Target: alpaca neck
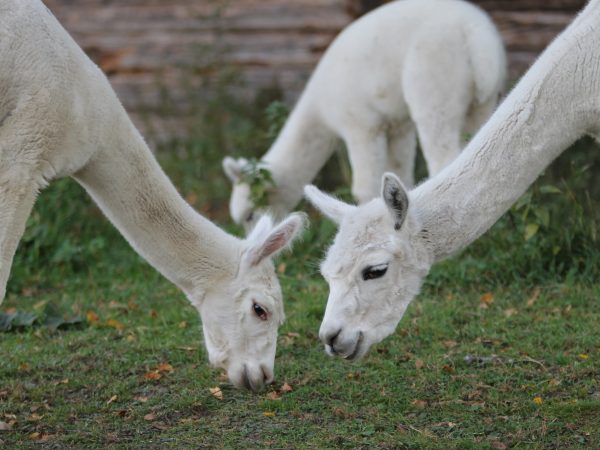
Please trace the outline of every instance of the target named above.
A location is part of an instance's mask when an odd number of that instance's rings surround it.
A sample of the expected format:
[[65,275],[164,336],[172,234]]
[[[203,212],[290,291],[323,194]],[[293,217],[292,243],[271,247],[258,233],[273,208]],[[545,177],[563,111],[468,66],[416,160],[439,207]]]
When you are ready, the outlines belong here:
[[547,49],[458,158],[440,174],[415,189],[411,194],[413,210],[417,212],[423,229],[429,237],[435,259],[441,259],[458,251],[476,239],[494,224],[526,190],[542,171],[565,149],[582,135],[597,133],[600,123],[598,98],[600,93],[600,2],[595,0],[553,44]]
[[212,282],[219,278],[235,274],[240,256],[240,240],[226,233],[196,212],[183,200],[161,168],[137,131],[127,117],[126,113],[120,108],[110,127],[109,142],[105,142],[85,167],[74,175],[136,251],[168,279],[180,287],[187,295],[196,297]]
[[333,152],[335,136],[324,124],[309,101],[303,95],[289,117],[274,143],[262,159],[270,168],[277,190],[272,201],[274,209],[280,208],[286,212],[293,208],[301,199],[303,187],[314,179]]

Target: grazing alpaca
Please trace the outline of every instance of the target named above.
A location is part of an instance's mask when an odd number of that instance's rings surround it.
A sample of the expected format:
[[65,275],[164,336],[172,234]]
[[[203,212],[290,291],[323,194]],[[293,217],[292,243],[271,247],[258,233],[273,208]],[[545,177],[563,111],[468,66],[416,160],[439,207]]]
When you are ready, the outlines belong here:
[[[417,133],[431,175],[435,175],[458,155],[462,147],[464,132],[473,133],[488,118],[496,104],[505,78],[506,64],[502,41],[492,22],[484,12],[469,3],[456,0],[402,0],[381,7],[348,26],[334,41],[323,56],[275,143],[261,160],[271,172],[276,187],[270,192],[269,207],[277,218],[290,211],[302,197],[302,187],[313,179],[332,154],[334,140],[340,138],[345,142],[353,172],[352,193],[360,204],[378,196],[380,177],[387,169],[397,173],[406,185],[412,185]],[[257,217],[248,186],[242,177],[247,160],[227,157],[223,162],[224,170],[234,185],[229,206],[233,220],[249,229]]]
[[0,221],[0,302],[3,298],[13,256],[38,192],[56,177],[71,176],[82,185],[134,248],[167,278],[181,288],[202,316],[205,341],[211,363],[225,369],[235,385],[257,389],[272,379],[278,325],[284,320],[281,292],[270,257],[290,244],[302,226],[303,216],[293,214],[275,228],[266,216],[245,241],[229,235],[194,211],[180,196],[160,167],[118,100],[102,72],[92,63],[39,0],[0,0]]
[[525,191],[543,169],[580,136],[587,134],[600,139],[600,0],[592,0],[579,16],[546,50],[455,161],[439,174],[408,193],[394,174],[384,174],[381,197],[357,208],[328,196],[310,185],[305,188],[306,197],[326,215],[339,224],[339,231],[320,269],[330,285],[330,293],[319,336],[329,352],[351,359],[363,356],[371,345],[391,334],[419,289],[432,264],[460,250],[483,234]]

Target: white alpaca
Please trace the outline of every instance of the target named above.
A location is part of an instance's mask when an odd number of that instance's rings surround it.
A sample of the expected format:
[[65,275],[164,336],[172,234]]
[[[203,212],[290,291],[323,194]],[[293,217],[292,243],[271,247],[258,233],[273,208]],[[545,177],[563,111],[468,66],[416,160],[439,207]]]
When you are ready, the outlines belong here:
[[257,389],[272,379],[278,327],[284,319],[281,290],[270,257],[287,246],[302,227],[303,216],[293,214],[275,228],[266,216],[245,241],[229,235],[194,211],[180,196],[160,167],[125,112],[102,72],[92,63],[41,2],[37,0],[0,0],[0,125],[0,302],[3,298],[13,256],[38,191],[56,177],[71,176],[83,186],[134,248],[167,278],[181,288],[202,317],[205,342],[211,364],[227,369],[229,378],[236,385]]
[[314,187],[307,186],[305,192],[308,199],[326,215],[339,224],[339,231],[320,269],[330,286],[330,292],[319,336],[329,352],[353,359],[363,356],[371,345],[391,334],[419,289],[432,264],[460,250],[483,234],[525,191],[543,169],[580,136],[587,134],[600,139],[600,0],[592,0],[579,16],[546,50],[456,160],[439,174],[408,193],[394,174],[384,174],[381,197],[359,207],[349,205],[324,194]]
[[[506,67],[504,48],[500,36],[488,16],[476,6],[460,0],[401,0],[382,6],[353,23],[341,32],[324,54],[279,136],[262,161],[271,172],[276,186],[270,196],[269,207],[278,217],[291,210],[302,197],[302,187],[313,179],[332,154],[334,139],[341,138],[346,144],[353,174],[352,193],[361,204],[378,195],[380,177],[387,169],[397,173],[406,185],[412,185],[417,133],[431,176],[438,172],[458,155],[463,145],[464,133],[474,133],[493,111],[504,83]],[[241,176],[247,160],[228,158],[223,161],[224,170],[234,185],[230,203],[230,210],[233,220],[249,228],[258,217],[247,186]]]

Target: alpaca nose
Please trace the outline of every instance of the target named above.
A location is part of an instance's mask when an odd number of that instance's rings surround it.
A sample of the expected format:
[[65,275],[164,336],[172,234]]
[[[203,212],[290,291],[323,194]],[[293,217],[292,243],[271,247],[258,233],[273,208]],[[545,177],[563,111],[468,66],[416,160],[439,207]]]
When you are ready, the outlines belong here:
[[342,328],[336,328],[338,329],[333,329],[327,330],[324,332],[320,333],[320,338],[323,343],[331,348],[331,349],[335,354],[335,347],[334,349],[335,342],[338,336],[341,334]]
[[242,377],[242,382],[243,386],[250,390],[254,392],[260,391],[264,386],[273,382],[273,373],[271,369],[264,365],[261,365],[258,370],[254,370],[247,365],[244,365]]

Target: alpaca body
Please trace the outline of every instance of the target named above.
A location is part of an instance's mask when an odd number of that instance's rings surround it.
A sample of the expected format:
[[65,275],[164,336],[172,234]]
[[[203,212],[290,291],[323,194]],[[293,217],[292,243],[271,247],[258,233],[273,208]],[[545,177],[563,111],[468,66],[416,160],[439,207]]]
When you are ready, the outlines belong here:
[[[269,257],[288,244],[302,224],[301,217],[293,216],[273,230],[266,218],[261,228],[244,240],[229,235],[198,214],[183,200],[160,167],[118,100],[105,76],[87,57],[39,0],[0,0],[0,302],[4,296],[13,256],[38,192],[56,177],[71,176],[83,186],[137,252],[184,292],[202,316],[205,341],[211,362],[226,369],[234,384],[255,388],[272,379],[277,325],[284,319],[280,288]],[[269,314],[268,321],[253,317],[253,303],[259,303]],[[255,347],[246,343],[250,337],[256,340]]]
[[328,351],[353,359],[364,355],[372,344],[380,341],[392,332],[419,289],[432,264],[460,250],[483,234],[525,191],[546,166],[578,138],[585,134],[600,138],[600,0],[592,0],[578,17],[543,53],[457,159],[436,176],[407,193],[398,178],[391,173],[383,176],[382,196],[358,207],[341,202],[311,187],[306,187],[306,196],[325,214],[339,223],[339,231],[322,265],[322,272],[331,287],[320,336]]
[[[436,174],[460,153],[465,133],[474,132],[493,110],[504,82],[506,66],[501,38],[490,20],[479,8],[460,0],[401,0],[382,6],[351,24],[341,32],[324,54],[279,136],[262,160],[271,171],[276,187],[270,201],[270,208],[279,215],[289,211],[301,199],[303,186],[312,180],[331,155],[334,140],[342,139],[347,147],[353,175],[352,193],[361,204],[377,196],[380,176],[387,170],[396,171],[407,185],[412,185],[417,134],[431,175]],[[230,207],[233,219],[240,224],[253,208],[245,186],[238,184],[233,191]],[[229,159],[224,162],[226,171],[234,183],[239,182],[239,174],[245,162]]]

